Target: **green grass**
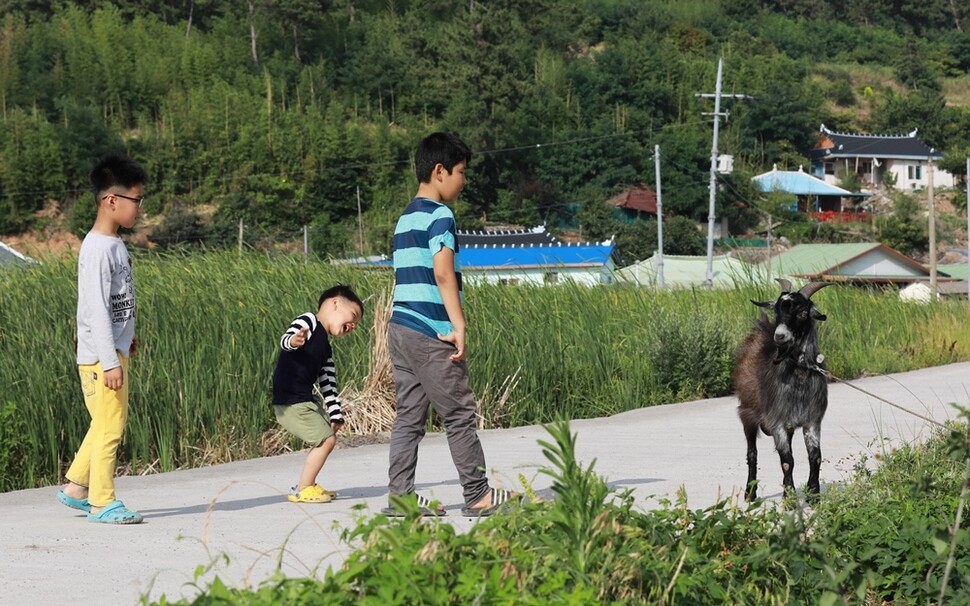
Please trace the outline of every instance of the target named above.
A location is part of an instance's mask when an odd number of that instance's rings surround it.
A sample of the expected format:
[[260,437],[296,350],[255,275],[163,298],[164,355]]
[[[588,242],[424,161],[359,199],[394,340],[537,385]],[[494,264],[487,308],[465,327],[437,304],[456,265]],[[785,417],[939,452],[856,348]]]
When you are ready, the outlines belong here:
[[646,513],[636,506],[630,492],[610,489],[606,480],[575,461],[576,436],[565,422],[547,426],[553,440],[540,442],[549,465],[541,471],[552,478],[553,500],[542,502],[531,500],[485,520],[460,534],[444,520],[420,520],[416,506],[405,520],[392,520],[381,515],[360,519],[342,534],[345,542],[354,549],[341,567],[304,578],[287,578],[282,572],[253,589],[228,588],[218,578],[193,599],[170,603],[163,595],[156,604],[228,605],[329,604],[631,604],[708,605],[852,604],[905,606],[930,603],[963,604],[970,598],[970,536],[960,522],[959,507],[965,507],[970,441],[965,420],[921,445],[912,445],[889,454],[875,474],[863,470],[845,486],[827,490],[813,513],[755,504],[744,508],[724,501],[702,510],[689,510],[683,497]]
[[[120,451],[120,464],[135,470],[168,470],[265,455],[264,434],[275,426],[269,405],[270,383],[279,335],[293,317],[314,308],[320,291],[336,282],[351,283],[369,306],[363,324],[351,336],[333,341],[340,386],[363,388],[373,350],[373,300],[391,290],[391,272],[358,270],[284,256],[223,253],[187,256],[142,254],[135,257],[140,350],[132,360],[129,428]],[[469,285],[466,290],[470,375],[475,393],[493,395],[507,378],[517,373],[518,385],[500,410],[497,397],[482,398],[483,416],[491,426],[512,426],[611,415],[627,410],[693,398],[727,395],[734,351],[760,311],[749,300],[775,300],[778,286],[743,287],[730,291],[657,292],[627,287]],[[38,486],[58,482],[89,424],[78,387],[73,339],[76,292],[75,260],[47,259],[42,266],[0,272],[0,380],[4,386],[3,398],[24,421],[28,454],[0,445],[0,451],[25,462],[2,470],[4,487]],[[820,340],[832,373],[846,379],[970,360],[970,309],[964,301],[922,306],[901,303],[895,295],[833,285],[813,297],[830,319],[820,325]]]

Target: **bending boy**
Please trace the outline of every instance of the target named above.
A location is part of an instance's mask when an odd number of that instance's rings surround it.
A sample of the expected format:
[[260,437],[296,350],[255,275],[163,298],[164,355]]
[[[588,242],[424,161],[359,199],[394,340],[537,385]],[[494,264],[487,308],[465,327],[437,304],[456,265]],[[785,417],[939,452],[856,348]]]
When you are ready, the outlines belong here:
[[[273,377],[273,407],[277,421],[290,433],[311,445],[298,482],[288,497],[290,501],[300,503],[327,503],[337,496],[335,492],[326,490],[317,484],[317,478],[336,443],[335,434],[344,424],[337,388],[329,336],[340,337],[352,332],[363,315],[363,305],[359,297],[347,286],[337,285],[321,293],[316,314],[307,312],[294,319],[281,338],[279,355]],[[324,401],[318,401],[313,394],[313,385],[318,385]]]

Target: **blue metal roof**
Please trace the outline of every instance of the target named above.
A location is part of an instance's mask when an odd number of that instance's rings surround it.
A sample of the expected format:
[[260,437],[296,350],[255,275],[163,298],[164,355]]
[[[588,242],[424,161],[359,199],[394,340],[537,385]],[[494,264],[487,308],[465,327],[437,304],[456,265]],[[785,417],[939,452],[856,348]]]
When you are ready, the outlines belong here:
[[584,244],[563,244],[544,246],[510,247],[476,247],[460,248],[460,262],[463,270],[480,270],[496,268],[567,267],[579,267],[602,266],[607,264],[615,248],[615,244]]
[[[560,243],[544,246],[482,246],[460,247],[461,270],[516,269],[554,267],[600,267],[606,265],[615,251],[615,243]],[[386,256],[377,257],[335,260],[330,261],[334,264],[347,264],[364,267],[393,267],[392,260]]]
[[824,196],[853,196],[853,193],[838,187],[829,184],[801,170],[797,171],[780,171],[774,168],[772,171],[758,175],[752,178],[762,191],[768,192],[773,191],[783,191],[799,196],[805,195]]

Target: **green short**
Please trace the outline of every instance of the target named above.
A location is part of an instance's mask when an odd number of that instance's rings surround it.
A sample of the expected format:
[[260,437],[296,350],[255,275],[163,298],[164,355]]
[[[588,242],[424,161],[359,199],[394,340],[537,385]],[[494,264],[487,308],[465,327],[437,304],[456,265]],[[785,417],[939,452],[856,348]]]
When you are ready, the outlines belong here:
[[322,404],[315,402],[304,402],[288,405],[273,405],[276,418],[280,425],[289,432],[304,441],[315,446],[320,444],[334,434],[330,423],[329,416]]

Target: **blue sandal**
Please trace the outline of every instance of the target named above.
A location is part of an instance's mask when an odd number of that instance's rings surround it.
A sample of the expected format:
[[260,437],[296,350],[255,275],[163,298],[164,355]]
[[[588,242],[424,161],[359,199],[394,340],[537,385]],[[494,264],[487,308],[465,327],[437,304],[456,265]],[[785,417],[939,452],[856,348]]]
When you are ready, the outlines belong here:
[[91,508],[91,504],[87,498],[79,499],[74,498],[68,495],[62,490],[57,493],[58,500],[67,507],[85,512],[90,514]]
[[89,513],[87,517],[88,521],[100,523],[113,524],[137,524],[143,522],[143,517],[139,512],[128,510],[121,501],[115,500],[108,504],[99,513]]

